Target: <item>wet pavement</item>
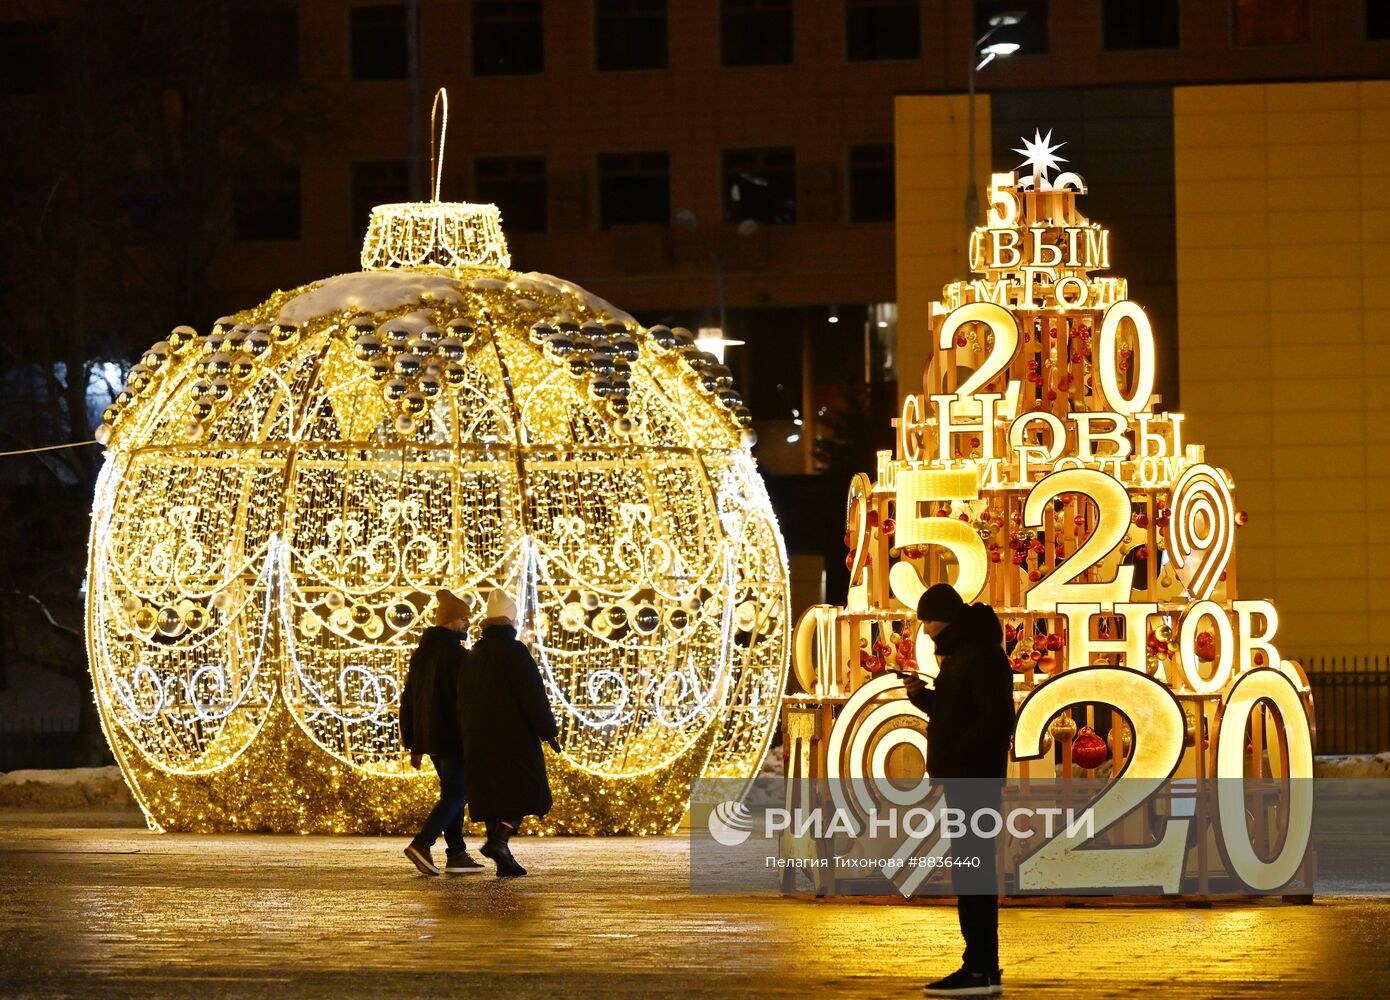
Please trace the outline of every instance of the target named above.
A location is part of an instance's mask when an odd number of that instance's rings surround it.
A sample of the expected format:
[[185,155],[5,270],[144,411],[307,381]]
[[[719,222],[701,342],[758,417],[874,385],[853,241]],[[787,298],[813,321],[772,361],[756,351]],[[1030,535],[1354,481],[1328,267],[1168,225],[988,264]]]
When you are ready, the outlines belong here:
[[[0,995],[8,997],[411,996],[602,997],[919,997],[921,982],[956,967],[960,947],[953,907],[690,895],[685,839],[522,839],[512,843],[532,875],[514,882],[481,875],[429,879],[416,875],[393,838],[153,835],[129,814],[0,812]],[[1162,992],[1181,997],[1298,996],[1376,998],[1390,996],[1390,901],[1362,898],[1320,899],[1311,906],[1268,901],[1217,904],[1209,909],[1154,906],[1008,907],[1001,918],[1006,995],[1021,997],[1128,997]]]

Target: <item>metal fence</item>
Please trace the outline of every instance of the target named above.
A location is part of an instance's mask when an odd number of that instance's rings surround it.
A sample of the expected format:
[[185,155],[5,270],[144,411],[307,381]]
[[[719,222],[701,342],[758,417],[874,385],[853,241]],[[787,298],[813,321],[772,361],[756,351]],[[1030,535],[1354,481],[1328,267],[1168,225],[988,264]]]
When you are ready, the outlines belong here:
[[1316,721],[1315,753],[1320,754],[1378,753],[1390,750],[1390,655],[1370,657],[1313,657],[1300,660],[1312,687]]
[[37,718],[0,720],[0,772],[25,769],[66,768],[76,766],[79,746],[74,720]]

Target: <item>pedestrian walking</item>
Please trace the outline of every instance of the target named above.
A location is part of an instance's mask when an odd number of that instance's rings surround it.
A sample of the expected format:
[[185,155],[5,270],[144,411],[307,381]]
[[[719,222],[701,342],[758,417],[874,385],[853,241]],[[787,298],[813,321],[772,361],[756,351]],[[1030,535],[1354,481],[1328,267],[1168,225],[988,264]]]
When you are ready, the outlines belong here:
[[402,692],[399,715],[402,743],[411,753],[411,766],[420,770],[424,754],[430,757],[440,784],[439,798],[417,835],[403,851],[423,875],[441,875],[441,870],[434,861],[430,851],[442,832],[446,842],[445,873],[464,874],[482,871],[484,866],[468,855],[461,825],[468,795],[467,778],[456,708],[458,685],[469,654],[462,642],[467,630],[466,604],[449,590],[436,591],[435,625],[425,630],[412,656]]
[[934,640],[940,666],[933,689],[915,674],[906,678],[907,697],[928,716],[927,771],[933,782],[943,784],[947,806],[964,812],[967,834],[952,840],[952,887],[957,896],[959,923],[966,944],[960,970],[925,986],[927,995],[949,996],[1002,994],[1002,971],[999,966],[998,919],[999,890],[996,868],[997,841],[974,833],[971,818],[987,808],[999,812],[1015,718],[1012,672],[1003,648],[1001,627],[993,609],[983,602],[967,606],[952,585],[936,584],[927,590],[918,602],[917,618]]
[[500,587],[489,595],[481,636],[472,649],[459,691],[459,712],[465,761],[470,778],[470,816],[486,823],[487,839],[480,852],[495,862],[498,876],[512,877],[527,874],[510,852],[509,840],[519,829],[525,815],[544,816],[553,805],[541,743],[546,742],[559,753],[558,730],[538,667],[527,648],[517,638],[517,606]]

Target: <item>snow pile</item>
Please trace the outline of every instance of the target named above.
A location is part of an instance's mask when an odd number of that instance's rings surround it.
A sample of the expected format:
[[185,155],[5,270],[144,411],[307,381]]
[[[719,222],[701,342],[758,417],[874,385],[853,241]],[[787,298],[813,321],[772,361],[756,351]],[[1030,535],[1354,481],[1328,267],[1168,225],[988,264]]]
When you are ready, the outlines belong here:
[[1314,763],[1314,778],[1364,779],[1369,778],[1390,778],[1390,751],[1373,755],[1368,754],[1352,755],[1332,755],[1316,757]]
[[0,774],[0,807],[24,807],[46,809],[62,809],[92,807],[133,807],[135,803],[122,777],[119,767],[109,767],[42,770],[22,770]]

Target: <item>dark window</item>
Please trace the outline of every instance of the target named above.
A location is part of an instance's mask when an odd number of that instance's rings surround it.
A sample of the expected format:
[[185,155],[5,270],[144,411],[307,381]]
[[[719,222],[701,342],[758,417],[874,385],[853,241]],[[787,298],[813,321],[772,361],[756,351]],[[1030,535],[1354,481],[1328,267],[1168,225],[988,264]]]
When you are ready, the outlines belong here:
[[504,231],[510,233],[544,233],[548,227],[548,191],[546,162],[544,157],[500,157],[478,159],[475,163],[475,197],[478,202],[496,204],[501,212]]
[[1017,24],[1000,26],[990,37],[986,44],[998,42],[1013,42],[1019,45],[1018,54],[1046,54],[1048,50],[1048,0],[975,0],[974,11],[976,38],[981,37],[991,29],[990,19],[1003,15],[1022,13],[1023,19]]
[[355,232],[365,232],[370,218],[371,210],[378,205],[397,203],[410,200],[410,185],[409,162],[402,160],[353,163],[351,167],[351,221]]
[[148,172],[134,172],[119,176],[117,197],[128,224],[128,235],[131,242],[138,244],[152,244],[162,238],[169,219],[170,198],[167,187],[158,183],[154,175]]
[[350,35],[352,79],[356,81],[368,81],[404,79],[408,72],[408,52],[407,13],[405,3],[350,7]]
[[849,153],[850,222],[884,222],[893,220],[895,208],[894,150],[891,144],[852,146]]
[[1307,43],[1310,37],[1309,3],[1305,0],[1234,0],[1234,30],[1235,44],[1243,46],[1276,45]]
[[1179,16],[1177,0],[1104,0],[1102,11],[1104,48],[1110,50],[1159,49],[1174,49],[1179,47]]
[[251,8],[241,12],[232,20],[233,49],[236,53],[238,77],[248,83],[281,84],[298,81],[300,71],[299,16],[297,9],[278,5]]
[[619,225],[646,223],[670,224],[669,155],[663,152],[606,154],[599,156],[599,208],[600,226],[605,229]]
[[733,150],[724,152],[723,175],[724,179],[723,200],[725,222],[736,222],[748,219],[767,224],[793,224],[796,220],[796,172],[795,153],[792,148],[771,148],[767,149]]
[[542,73],[544,67],[542,9],[541,0],[474,0],[472,11],[473,67],[476,75],[513,75]]
[[668,61],[667,0],[596,0],[596,57],[598,70],[637,70],[666,68]]
[[920,11],[919,0],[846,0],[846,17],[847,58],[852,61],[917,59],[920,55]]
[[300,170],[297,165],[260,167],[238,171],[233,179],[232,192],[233,226],[235,240],[251,242],[276,241],[295,241],[301,239],[301,187]]
[[45,88],[51,72],[56,41],[56,25],[54,21],[38,20],[0,22],[0,95],[17,96],[33,94]]
[[1365,9],[1366,31],[1366,38],[1374,40],[1390,39],[1390,4],[1382,0],[1366,0]]
[[780,65],[793,63],[794,37],[792,0],[721,0],[721,42],[722,64],[726,66]]

